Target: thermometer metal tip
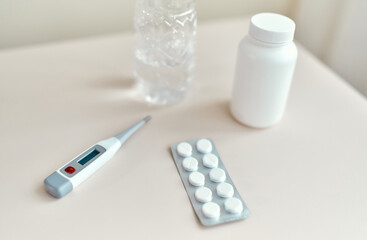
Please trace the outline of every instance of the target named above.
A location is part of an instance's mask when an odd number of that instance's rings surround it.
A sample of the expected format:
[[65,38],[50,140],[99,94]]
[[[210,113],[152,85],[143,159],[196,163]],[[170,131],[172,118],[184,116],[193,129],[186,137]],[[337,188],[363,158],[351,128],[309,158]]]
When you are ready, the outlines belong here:
[[151,119],[151,116],[149,115],[147,116],[143,119],[146,123],[147,122]]
[[122,144],[133,134],[147,122],[151,119],[151,116],[149,115],[142,120],[131,127],[116,135],[115,138],[117,138],[121,143]]

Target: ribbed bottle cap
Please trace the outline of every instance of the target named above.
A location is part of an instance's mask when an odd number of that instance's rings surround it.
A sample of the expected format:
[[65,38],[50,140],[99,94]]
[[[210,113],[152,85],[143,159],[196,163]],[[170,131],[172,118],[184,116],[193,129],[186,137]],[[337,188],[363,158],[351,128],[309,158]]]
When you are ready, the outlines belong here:
[[285,43],[290,42],[293,40],[295,28],[295,24],[294,21],[287,17],[279,14],[271,13],[260,13],[255,15],[251,19],[251,21],[249,30],[249,34],[254,38],[260,41],[270,43]]

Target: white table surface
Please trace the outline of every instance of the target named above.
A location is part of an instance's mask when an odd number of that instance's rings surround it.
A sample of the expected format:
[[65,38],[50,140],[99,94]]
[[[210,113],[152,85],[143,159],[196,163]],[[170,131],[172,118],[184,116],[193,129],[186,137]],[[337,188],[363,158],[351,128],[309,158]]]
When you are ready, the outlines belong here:
[[[231,91],[237,45],[248,29],[248,17],[198,24],[198,34],[196,80],[189,96],[181,103],[170,106],[150,106],[141,100],[134,87],[132,72],[133,34],[129,33],[0,51],[0,58],[0,205],[0,240],[19,239],[177,239],[278,239],[282,240],[307,239],[367,239],[367,100],[300,46],[298,62],[285,116],[277,126],[262,130],[248,128],[238,123],[230,116],[228,107]],[[193,211],[169,151],[170,143],[206,136],[213,139],[227,169],[252,213],[247,220],[208,228],[201,226]],[[44,191],[43,179],[95,142],[113,135],[148,114],[152,114],[152,120],[126,143],[113,159],[89,179],[62,199],[55,199]]]

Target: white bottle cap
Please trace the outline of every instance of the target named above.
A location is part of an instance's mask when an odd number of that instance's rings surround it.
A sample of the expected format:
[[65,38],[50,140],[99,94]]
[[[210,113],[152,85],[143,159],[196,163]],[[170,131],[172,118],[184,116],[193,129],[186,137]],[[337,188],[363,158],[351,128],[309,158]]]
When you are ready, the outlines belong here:
[[294,34],[295,30],[295,25],[294,21],[287,17],[279,14],[271,13],[260,13],[253,16],[251,20],[249,31],[249,35],[258,40],[264,42],[269,43],[273,43],[277,44],[290,42],[293,41]]

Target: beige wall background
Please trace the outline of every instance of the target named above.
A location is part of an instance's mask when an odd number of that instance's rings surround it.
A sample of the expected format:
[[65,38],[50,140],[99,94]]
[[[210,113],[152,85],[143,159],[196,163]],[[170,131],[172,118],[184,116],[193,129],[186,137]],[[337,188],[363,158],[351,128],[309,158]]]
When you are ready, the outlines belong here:
[[[126,31],[131,31],[133,27],[133,20],[135,0],[0,0],[0,48],[6,48],[39,43],[104,34]],[[271,11],[285,14],[289,14],[290,0],[197,0],[197,8],[199,21],[251,14],[263,11]]]
[[[366,45],[367,39],[367,0],[361,0],[217,0],[196,0],[199,22],[215,19],[249,15],[259,12],[276,12],[292,17],[295,21],[297,26],[296,33],[296,39],[350,83],[363,94],[367,96],[367,49]],[[132,32],[135,0],[0,0],[0,49],[11,48],[84,37],[128,31]]]
[[297,0],[297,2],[292,10],[292,15],[297,23],[296,35],[296,39],[312,52],[359,91],[367,97],[367,0]]

